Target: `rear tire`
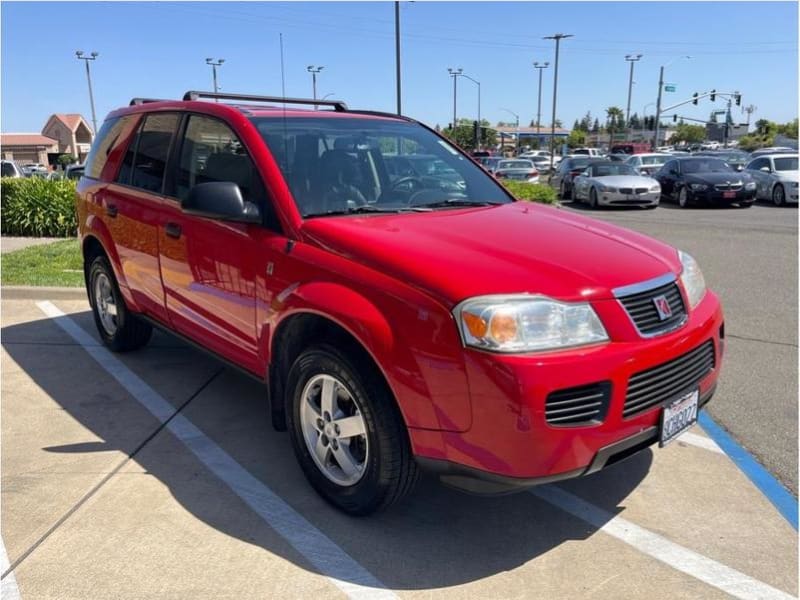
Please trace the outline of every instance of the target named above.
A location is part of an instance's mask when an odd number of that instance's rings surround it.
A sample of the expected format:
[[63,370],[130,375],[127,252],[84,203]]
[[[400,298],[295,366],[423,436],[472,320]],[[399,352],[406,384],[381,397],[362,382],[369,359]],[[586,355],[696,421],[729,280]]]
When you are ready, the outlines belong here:
[[89,267],[89,294],[95,322],[100,336],[104,344],[115,352],[125,352],[137,349],[147,344],[152,334],[152,325],[140,319],[128,309],[119,289],[113,270],[105,256],[97,256]]
[[[345,352],[326,343],[310,347],[300,354],[291,368],[287,380],[286,407],[287,423],[296,457],[308,481],[323,498],[338,508],[352,515],[367,515],[386,508],[401,499],[413,489],[418,477],[418,468],[412,453],[405,424],[391,392],[379,373],[354,351]],[[342,419],[348,419],[347,437]]]

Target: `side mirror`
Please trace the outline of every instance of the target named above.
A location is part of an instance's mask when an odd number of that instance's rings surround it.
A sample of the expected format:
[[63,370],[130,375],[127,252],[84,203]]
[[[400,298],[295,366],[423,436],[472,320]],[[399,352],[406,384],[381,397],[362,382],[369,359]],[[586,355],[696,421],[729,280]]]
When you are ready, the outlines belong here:
[[768,166],[764,166],[759,169],[759,170],[766,173],[771,173],[771,168]]
[[677,170],[678,169],[672,168],[669,171],[670,174],[678,176],[677,175],[679,174]]
[[586,170],[581,173],[580,172],[580,176],[585,177],[590,177],[590,173],[589,170]]
[[223,220],[253,223],[261,223],[260,211],[255,204],[244,201],[239,186],[232,182],[209,182],[196,185],[192,187],[187,198],[181,204],[182,210],[189,214]]

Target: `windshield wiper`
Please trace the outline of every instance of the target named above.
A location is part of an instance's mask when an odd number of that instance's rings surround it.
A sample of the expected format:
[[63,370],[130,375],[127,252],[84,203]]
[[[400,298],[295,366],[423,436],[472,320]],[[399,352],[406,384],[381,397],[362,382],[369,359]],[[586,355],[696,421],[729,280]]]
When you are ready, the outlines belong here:
[[363,205],[356,207],[350,208],[343,210],[335,210],[318,213],[312,213],[304,215],[304,218],[348,215],[355,214],[378,214],[380,213],[387,214],[407,212],[426,212],[431,209],[422,206],[416,207],[398,207],[390,208],[386,207],[382,208],[374,205]]
[[504,204],[503,202],[481,201],[472,201],[460,198],[450,198],[439,201],[420,205],[418,206],[427,208],[450,207],[477,207],[494,206]]

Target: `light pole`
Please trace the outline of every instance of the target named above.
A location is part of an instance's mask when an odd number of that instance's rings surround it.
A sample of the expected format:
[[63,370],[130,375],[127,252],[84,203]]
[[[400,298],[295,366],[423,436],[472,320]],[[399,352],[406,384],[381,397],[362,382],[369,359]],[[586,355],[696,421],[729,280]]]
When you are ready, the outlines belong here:
[[630,72],[628,90],[626,114],[626,127],[629,128],[630,120],[630,107],[631,103],[632,89],[634,69],[634,64],[642,58],[643,54],[638,54],[636,55],[626,55],[625,60],[630,63]]
[[538,92],[537,115],[536,123],[537,131],[537,143],[540,136],[541,101],[542,85],[542,80],[543,70],[549,66],[549,62],[540,63],[538,62],[534,62],[533,65],[538,71]]
[[75,52],[77,59],[85,61],[85,65],[87,78],[90,102],[92,115],[93,130],[93,138],[97,133],[97,125],[91,78],[89,63],[89,61],[94,61],[100,54],[94,51],[87,57],[82,50],[78,50]]
[[[214,93],[218,93],[219,87],[217,81],[217,67],[222,65],[225,61],[225,59],[219,59],[215,62],[213,58],[206,58],[206,63],[212,67],[212,73]],[[215,102],[219,102],[217,98],[215,98]]]
[[476,84],[478,88],[478,103],[477,110],[478,132],[478,138],[476,141],[476,148],[479,149],[481,148],[482,138],[481,131],[482,133],[481,118],[481,86],[480,82],[471,77],[467,75],[462,73],[461,76],[466,78]]
[[519,115],[510,110],[506,108],[500,108],[502,110],[509,113],[515,117],[516,121],[516,153],[519,154],[520,143],[519,136]]
[[397,0],[394,2],[395,24],[395,42],[396,64],[396,92],[397,114],[401,116],[401,74],[400,51],[400,4]]
[[669,66],[678,59],[684,58],[688,60],[693,57],[686,55],[677,57],[668,62],[667,64],[660,67],[659,84],[656,108],[655,127],[653,145],[654,152],[658,146],[658,142],[660,125],[661,107],[662,91],[664,83],[663,79],[664,73],[664,69]]
[[462,75],[463,69],[461,68],[454,69],[452,68],[448,68],[448,73],[453,79],[453,115],[452,130],[453,139],[455,139],[456,124],[457,102],[457,80],[458,76]]
[[[312,76],[312,87],[313,99],[315,100],[317,99],[316,88],[316,78],[317,74],[323,70],[324,66],[320,66],[308,65],[307,70]],[[315,109],[318,107],[315,105]]]
[[553,96],[552,118],[551,125],[550,152],[550,172],[553,173],[554,159],[554,140],[557,99],[557,88],[558,72],[559,56],[560,40],[574,36],[571,34],[558,33],[551,36],[547,36],[542,39],[550,39],[555,40],[555,58],[554,73]]

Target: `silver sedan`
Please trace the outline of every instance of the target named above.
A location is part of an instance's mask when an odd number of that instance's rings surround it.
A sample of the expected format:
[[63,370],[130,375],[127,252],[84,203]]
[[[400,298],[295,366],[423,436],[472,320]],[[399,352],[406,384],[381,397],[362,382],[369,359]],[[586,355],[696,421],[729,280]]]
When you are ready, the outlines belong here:
[[640,175],[629,165],[606,161],[589,164],[588,168],[574,179],[574,200],[579,201],[587,201],[592,208],[597,208],[603,206],[634,206],[652,208],[658,206],[661,192],[660,183],[651,177]]
[[775,154],[761,156],[754,159],[746,165],[745,170],[755,179],[757,186],[757,199],[770,200],[777,206],[789,203],[798,203],[798,182],[800,178],[798,171],[798,154]]

